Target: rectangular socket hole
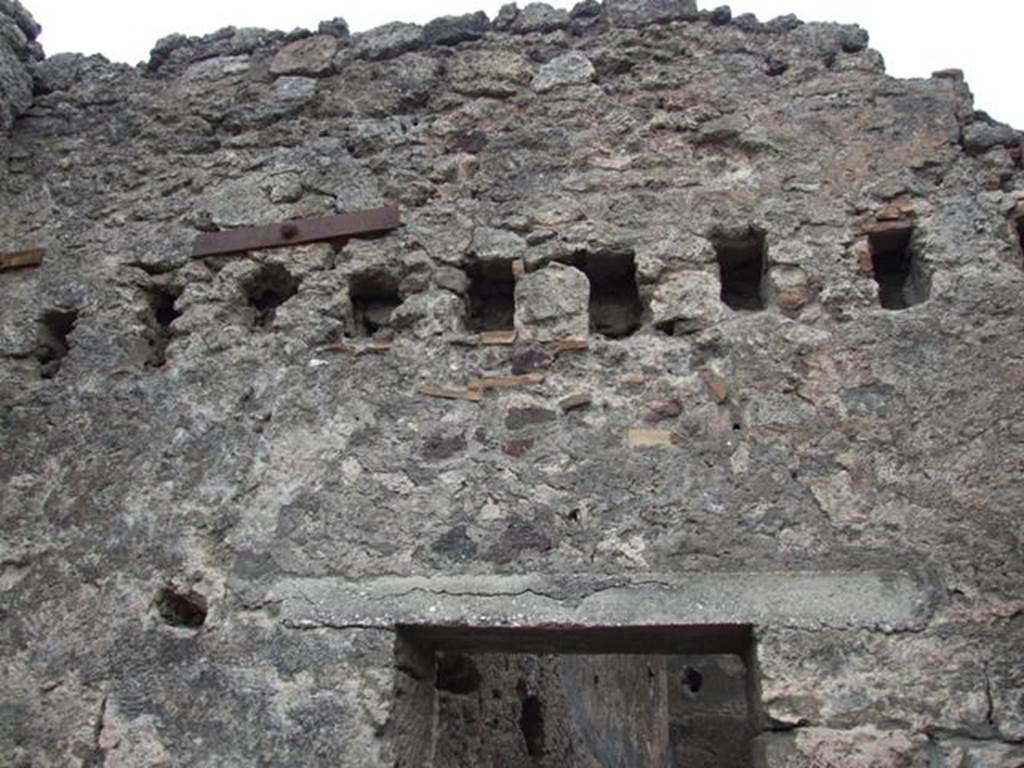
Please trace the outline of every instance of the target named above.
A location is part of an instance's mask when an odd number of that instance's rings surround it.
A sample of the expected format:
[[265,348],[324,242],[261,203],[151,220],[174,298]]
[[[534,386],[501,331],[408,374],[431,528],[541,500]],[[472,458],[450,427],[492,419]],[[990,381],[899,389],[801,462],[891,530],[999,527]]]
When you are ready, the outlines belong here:
[[62,310],[56,309],[44,312],[40,318],[37,329],[36,359],[39,365],[40,376],[44,379],[51,379],[56,376],[71,346],[70,337],[78,320],[78,313],[73,310]]
[[712,241],[720,271],[721,291],[721,300],[734,311],[759,311],[765,308],[763,292],[763,280],[766,270],[767,254],[766,237],[764,232],[751,229],[746,235],[731,237],[715,237]]
[[180,289],[155,284],[144,291],[149,310],[147,321],[148,331],[147,338],[150,349],[146,362],[146,368],[159,369],[166,364],[166,351],[173,337],[172,324],[182,315],[176,308],[175,303],[181,292]]
[[589,311],[591,331],[609,338],[616,339],[628,337],[641,328],[643,316],[643,307],[639,296],[634,253],[603,252],[578,254],[566,262],[585,273],[590,283],[590,296]]
[[353,335],[359,337],[372,337],[390,330],[392,313],[401,303],[398,291],[398,281],[393,277],[385,273],[377,272],[354,276],[349,283],[349,294],[353,312]]
[[508,330],[514,328],[514,309],[515,279],[511,260],[476,261],[467,270],[469,278],[469,310],[467,324],[469,330],[479,332],[485,331]]
[[882,307],[889,310],[903,310],[927,300],[928,289],[920,265],[913,248],[913,226],[901,224],[878,229],[868,234],[873,274],[878,286],[879,300]]
[[[1024,255],[1024,216],[1021,216],[1016,219],[1015,226],[1017,234],[1019,247],[1022,255]],[[1023,262],[1021,266],[1024,266]]]
[[500,764],[509,768],[532,768],[542,765],[577,768],[605,765],[639,768],[713,765],[719,768],[746,768],[753,765],[755,675],[754,642],[749,626],[586,629],[495,629],[402,627],[396,646],[397,682],[398,765],[440,765],[461,768]]

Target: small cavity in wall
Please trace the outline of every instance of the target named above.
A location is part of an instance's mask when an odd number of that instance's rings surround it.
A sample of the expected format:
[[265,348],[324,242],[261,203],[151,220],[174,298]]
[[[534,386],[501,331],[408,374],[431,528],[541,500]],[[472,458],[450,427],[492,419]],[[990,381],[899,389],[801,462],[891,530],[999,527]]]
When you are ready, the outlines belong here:
[[[1014,221],[1014,227],[1016,231],[1020,253],[1024,258],[1024,204],[1021,204],[1020,208],[1020,212]],[[1023,259],[1020,266],[1024,267],[1024,261]]]
[[634,253],[600,252],[579,254],[566,261],[584,272],[590,282],[590,327],[592,332],[615,339],[628,337],[641,328],[644,313],[638,290]]
[[289,273],[283,266],[276,264],[268,264],[263,266],[243,285],[249,304],[253,311],[253,328],[266,330],[272,327],[278,308],[296,295],[301,281]]
[[580,768],[600,765],[645,768],[652,766],[742,768],[752,765],[752,741],[755,734],[754,644],[749,626],[572,629],[497,629],[412,626],[400,628],[397,644],[396,743],[400,766],[443,765],[449,768],[501,765],[510,768]]
[[467,269],[470,282],[468,299],[469,307],[467,326],[471,331],[509,330],[514,327],[515,295],[515,279],[511,260],[478,261]]
[[879,303],[883,308],[891,310],[902,310],[926,301],[929,293],[929,286],[923,267],[914,247],[914,226],[908,222],[901,221],[880,225],[868,233],[868,238],[873,274],[878,286]]
[[52,309],[43,313],[40,318],[37,330],[37,343],[35,357],[38,362],[41,379],[50,379],[56,376],[71,346],[70,337],[78,320],[78,313],[73,310]]
[[765,232],[751,227],[747,232],[741,235],[718,235],[711,237],[720,271],[721,291],[721,300],[732,309],[738,311],[757,311],[765,309],[764,282],[767,260],[767,246]]
[[349,294],[353,312],[353,335],[357,337],[371,337],[390,330],[392,313],[401,303],[398,288],[398,282],[393,276],[382,272],[374,272],[353,276],[349,284]]
[[159,591],[154,600],[154,606],[163,622],[174,627],[190,629],[200,629],[206,621],[208,608],[206,598],[192,590],[178,590],[171,586],[166,586]]
[[154,369],[162,368],[166,361],[166,350],[172,338],[171,324],[182,315],[175,307],[175,303],[181,291],[163,286],[153,286],[145,290],[146,300],[151,314],[148,319],[150,352],[146,362],[146,367]]

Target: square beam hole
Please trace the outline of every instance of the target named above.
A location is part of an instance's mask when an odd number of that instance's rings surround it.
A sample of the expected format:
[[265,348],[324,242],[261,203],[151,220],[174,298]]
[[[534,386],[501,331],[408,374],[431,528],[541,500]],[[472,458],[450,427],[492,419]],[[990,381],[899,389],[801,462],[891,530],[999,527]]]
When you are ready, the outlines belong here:
[[[1014,222],[1017,235],[1019,248],[1023,257],[1024,255],[1024,215],[1020,215]],[[1022,266],[1024,266],[1024,262],[1022,262]]]
[[634,253],[599,252],[578,254],[566,262],[585,273],[590,283],[590,295],[589,310],[591,331],[612,339],[626,338],[641,328],[643,317],[643,306],[640,300],[637,282]]
[[499,766],[506,768],[591,768],[599,766],[687,768],[700,765],[734,768],[751,767],[754,732],[754,642],[750,626],[506,630],[422,627],[400,627],[396,650],[399,669],[397,699],[398,766],[442,765],[448,768]]
[[878,286],[879,299],[881,307],[891,310],[902,310],[921,303],[928,298],[928,285],[913,247],[913,226],[904,222],[895,222],[891,225],[881,226],[868,234],[873,274]]
[[476,261],[467,270],[469,278],[468,313],[467,326],[469,330],[479,332],[486,331],[511,330],[514,326],[515,296],[515,279],[511,260]]
[[390,331],[392,313],[401,303],[398,291],[398,280],[387,273],[374,272],[354,276],[349,282],[349,295],[353,311],[353,335],[357,337],[373,337]]
[[715,236],[712,241],[720,271],[721,291],[721,300],[734,311],[759,311],[765,308],[763,282],[766,269],[767,255],[766,237],[764,232],[751,228],[746,234],[738,236]]

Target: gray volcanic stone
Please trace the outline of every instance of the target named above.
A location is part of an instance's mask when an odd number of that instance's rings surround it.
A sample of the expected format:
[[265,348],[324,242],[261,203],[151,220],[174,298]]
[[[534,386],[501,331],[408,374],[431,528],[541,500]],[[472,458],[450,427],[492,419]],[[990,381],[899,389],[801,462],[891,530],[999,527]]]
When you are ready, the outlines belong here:
[[490,26],[487,15],[483,11],[459,16],[446,16],[435,19],[424,26],[423,31],[424,42],[428,45],[444,45],[449,46],[468,41],[479,39],[488,31]]
[[1021,139],[1021,133],[1008,125],[984,122],[976,122],[964,127],[963,142],[965,149],[972,152],[983,152],[998,146],[1010,146],[1018,144]]
[[348,23],[343,17],[335,17],[334,19],[321,21],[318,26],[318,32],[322,35],[331,35],[342,41],[348,41],[351,37]]
[[280,50],[271,62],[270,69],[271,73],[277,75],[296,75],[319,76],[327,74],[332,70],[334,57],[338,49],[338,39],[330,35],[317,35],[292,42]]
[[532,88],[539,93],[545,93],[563,86],[585,84],[593,81],[596,76],[596,71],[590,60],[582,53],[573,51],[557,57],[540,68],[532,83]]
[[464,301],[456,295],[445,290],[434,290],[412,295],[393,311],[390,321],[395,328],[407,331],[418,338],[457,332],[461,330],[466,309]]
[[546,3],[538,2],[531,2],[526,5],[515,17],[509,26],[510,31],[524,34],[534,32],[550,32],[565,28],[569,23],[569,14],[567,10],[553,7]]
[[[23,60],[23,52],[7,43],[0,42],[0,132],[6,132],[16,118],[32,104],[32,78]],[[10,19],[6,19],[8,24],[13,24]],[[5,17],[0,17],[1,24]]]
[[470,51],[460,56],[451,64],[450,74],[453,90],[468,95],[507,97],[514,95],[525,86],[529,84],[533,76],[533,68],[528,58],[517,52],[501,50],[484,52]]
[[9,17],[14,20],[18,27],[29,41],[35,40],[42,31],[42,27],[36,21],[33,16],[22,4],[19,0],[0,0],[0,13]]
[[612,25],[623,27],[634,27],[680,20],[692,20],[698,18],[696,0],[605,0],[605,12]]
[[210,80],[235,75],[239,75],[248,71],[251,66],[251,56],[247,55],[239,56],[226,56],[203,60],[191,65],[183,72],[182,77],[187,80]]
[[546,341],[586,337],[589,327],[589,300],[590,284],[585,274],[576,268],[553,262],[545,268],[528,274],[517,282],[515,290],[515,327],[523,340]]
[[315,95],[316,89],[316,80],[310,77],[292,76],[284,76],[277,79],[274,86],[274,94],[276,98],[289,101],[309,99]]
[[425,44],[423,28],[419,25],[399,22],[386,24],[356,36],[354,40],[354,50],[357,56],[372,60],[392,58],[407,52],[416,50]]

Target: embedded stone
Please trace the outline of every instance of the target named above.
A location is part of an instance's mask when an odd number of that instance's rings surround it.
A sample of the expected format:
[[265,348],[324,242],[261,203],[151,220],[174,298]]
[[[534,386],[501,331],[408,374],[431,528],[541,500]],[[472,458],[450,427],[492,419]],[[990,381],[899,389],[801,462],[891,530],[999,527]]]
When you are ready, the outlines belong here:
[[712,325],[721,319],[725,311],[721,296],[721,282],[714,274],[701,271],[684,271],[669,276],[656,286],[649,301],[653,325],[676,335],[692,333]]
[[514,33],[523,34],[537,32],[545,33],[555,31],[567,27],[569,23],[569,13],[566,9],[555,8],[546,3],[540,2],[531,2],[521,10],[510,24],[509,29]]
[[350,37],[350,30],[347,21],[341,17],[336,17],[332,19],[321,21],[318,26],[318,32],[322,35],[331,35],[343,41],[348,41]]
[[380,60],[393,58],[420,48],[425,44],[423,27],[415,24],[399,22],[392,22],[378,27],[356,36],[354,40],[353,51],[357,57],[372,60]]
[[284,101],[294,101],[307,100],[316,95],[316,80],[308,77],[292,76],[278,77],[274,84],[274,97]]
[[451,46],[463,42],[479,39],[489,30],[489,21],[487,16],[484,12],[480,11],[475,13],[458,16],[446,16],[435,19],[423,27],[423,40],[428,45],[440,45]]
[[560,87],[585,84],[592,82],[596,76],[596,71],[590,60],[583,54],[577,51],[572,51],[556,58],[544,65],[538,72],[532,83],[533,89],[540,93],[545,93]]
[[652,401],[646,404],[643,419],[647,423],[655,424],[679,416],[683,410],[678,400],[665,398]]
[[432,290],[412,295],[408,298],[391,313],[390,322],[395,329],[409,332],[418,338],[454,333],[461,330],[465,312],[465,303],[457,296],[445,290]]
[[505,427],[511,431],[516,431],[528,427],[554,422],[558,420],[558,414],[552,410],[535,406],[528,406],[524,407],[512,407],[506,412]]
[[556,341],[560,339],[587,336],[589,327],[589,299],[590,283],[585,274],[576,268],[558,263],[553,263],[544,268],[528,274],[517,282],[515,290],[515,326],[521,339],[537,341]]
[[799,312],[810,301],[809,279],[805,270],[799,267],[780,265],[775,265],[768,270],[764,282],[764,289],[768,301],[774,304],[784,312],[791,315]]
[[1021,134],[1010,126],[998,123],[976,122],[965,127],[963,131],[963,145],[967,152],[980,153],[999,146],[1013,146],[1018,144],[1021,138]]
[[182,78],[188,80],[210,80],[219,79],[233,75],[238,75],[248,71],[251,65],[251,58],[248,54],[238,56],[227,56],[204,60],[191,65],[184,71]]
[[623,27],[634,27],[680,20],[693,20],[698,18],[696,0],[605,0],[605,12],[612,25]]
[[270,70],[273,75],[289,75],[322,76],[331,72],[335,55],[338,49],[338,39],[331,35],[317,35],[292,42],[280,50],[271,62]]
[[451,76],[452,86],[455,91],[467,95],[503,98],[515,95],[523,87],[528,85],[533,75],[533,69],[528,59],[521,54],[512,51],[500,50],[491,52],[470,51],[457,58],[451,66]]

